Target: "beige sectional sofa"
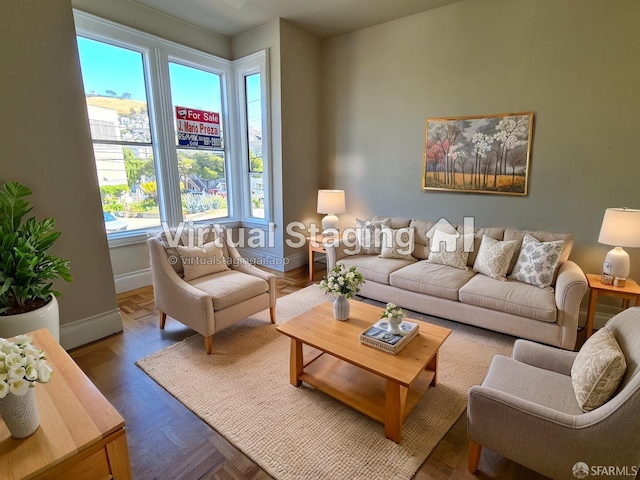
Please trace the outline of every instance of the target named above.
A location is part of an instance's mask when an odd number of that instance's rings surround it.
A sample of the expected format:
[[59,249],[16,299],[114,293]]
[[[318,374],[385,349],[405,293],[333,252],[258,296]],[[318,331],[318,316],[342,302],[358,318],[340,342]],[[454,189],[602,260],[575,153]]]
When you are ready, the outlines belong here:
[[[380,257],[375,254],[354,254],[354,237],[347,237],[342,241],[327,245],[327,264],[329,270],[339,263],[357,267],[366,279],[359,295],[383,302],[391,302],[408,309],[571,350],[575,347],[580,305],[587,288],[585,275],[577,264],[568,260],[573,244],[572,235],[544,232],[526,231],[500,227],[474,229],[474,247],[467,261],[468,270],[427,262],[429,255],[429,243],[434,231],[440,228],[440,223],[399,218],[390,218],[390,229],[411,228],[414,232],[413,260]],[[512,279],[501,281],[473,271],[473,266],[483,234],[498,240],[516,240],[518,243],[509,268],[509,275],[517,260],[525,233],[529,233],[542,242],[565,240],[552,288],[545,289]],[[456,227],[462,233],[462,225]]]

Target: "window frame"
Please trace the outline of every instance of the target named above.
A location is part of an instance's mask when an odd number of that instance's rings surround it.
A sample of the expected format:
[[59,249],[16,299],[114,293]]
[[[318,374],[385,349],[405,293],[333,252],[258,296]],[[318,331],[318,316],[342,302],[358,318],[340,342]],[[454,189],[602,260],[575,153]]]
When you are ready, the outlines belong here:
[[[230,226],[244,225],[268,228],[272,218],[269,119],[270,115],[267,65],[268,51],[264,50],[234,61],[228,60],[74,9],[76,35],[138,52],[142,54],[151,138],[158,193],[158,203],[161,220],[173,228],[183,221],[181,202],[180,181],[178,172],[176,136],[170,82],[169,63],[175,63],[219,75],[221,84],[221,120],[224,138],[223,148],[209,151],[224,153],[227,196],[227,216],[198,221],[193,223],[218,223]],[[247,100],[243,88],[239,89],[236,79],[243,78],[247,69],[261,74],[261,93],[263,153],[263,174],[265,215],[264,219],[251,216],[249,176],[244,162],[248,160],[248,144],[245,152],[243,145],[246,141],[246,110],[240,107]],[[159,230],[162,226],[106,234],[110,248],[145,242],[148,234]],[[92,139],[92,143],[105,143]]]

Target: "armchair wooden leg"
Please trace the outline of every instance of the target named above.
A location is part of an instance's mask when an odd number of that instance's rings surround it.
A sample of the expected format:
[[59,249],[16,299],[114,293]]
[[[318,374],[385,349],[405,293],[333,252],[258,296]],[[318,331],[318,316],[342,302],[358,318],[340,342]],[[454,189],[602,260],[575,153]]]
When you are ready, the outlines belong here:
[[270,315],[271,323],[274,324],[276,323],[276,307],[274,306],[272,307],[270,307]]
[[165,326],[167,314],[161,311],[158,313],[160,314],[159,325],[160,329],[164,329],[165,327]]
[[205,351],[207,355],[211,355],[212,354],[213,346],[213,335],[206,337],[204,337],[205,347]]
[[468,469],[471,473],[475,473],[477,470],[482,450],[482,446],[470,440],[469,443]]

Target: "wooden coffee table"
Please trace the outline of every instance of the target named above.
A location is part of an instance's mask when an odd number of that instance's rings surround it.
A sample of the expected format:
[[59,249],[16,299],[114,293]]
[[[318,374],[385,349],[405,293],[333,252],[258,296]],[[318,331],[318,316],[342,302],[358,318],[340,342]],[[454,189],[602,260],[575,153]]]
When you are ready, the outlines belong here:
[[[333,308],[331,303],[324,303],[278,327],[277,330],[291,338],[290,369],[290,383],[297,387],[304,382],[384,424],[386,437],[397,443],[401,442],[403,423],[429,386],[437,385],[438,350],[452,330],[421,322],[418,335],[395,356],[360,343],[359,334],[379,319],[384,309],[352,300],[349,320],[342,322],[333,319]],[[303,356],[303,344],[314,348],[306,348]]]

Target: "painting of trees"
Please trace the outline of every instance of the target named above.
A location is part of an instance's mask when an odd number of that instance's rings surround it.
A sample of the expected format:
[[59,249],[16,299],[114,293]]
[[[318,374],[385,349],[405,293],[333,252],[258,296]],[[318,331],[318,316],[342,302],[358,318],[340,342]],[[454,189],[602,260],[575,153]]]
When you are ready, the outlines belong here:
[[471,192],[527,195],[529,162],[533,128],[533,112],[524,113],[426,119],[425,146],[423,162],[423,190],[447,190]]

